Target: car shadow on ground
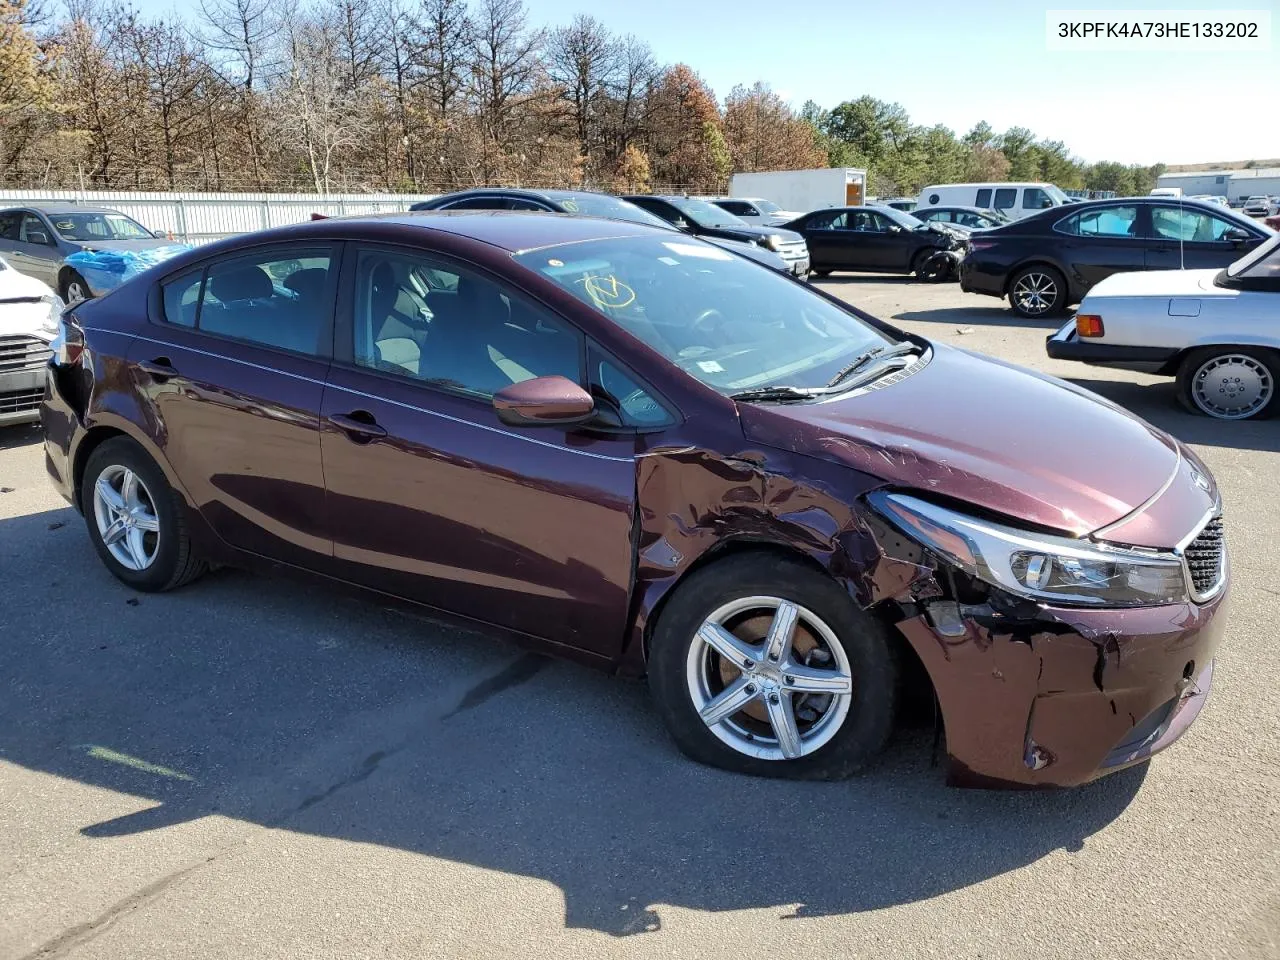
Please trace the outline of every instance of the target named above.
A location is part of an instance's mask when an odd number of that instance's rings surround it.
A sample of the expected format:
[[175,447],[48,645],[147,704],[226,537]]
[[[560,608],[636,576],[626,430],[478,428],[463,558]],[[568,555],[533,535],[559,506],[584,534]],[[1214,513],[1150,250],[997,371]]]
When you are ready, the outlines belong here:
[[904,285],[909,284],[917,284],[924,285],[912,275],[903,274],[859,273],[837,273],[822,277],[813,276],[814,283],[837,285],[884,284]]
[[42,441],[42,435],[38,424],[21,424],[23,425],[0,426],[0,451],[38,444]]
[[1186,443],[1272,452],[1280,452],[1280,427],[1275,420],[1224,421],[1190,413],[1179,404],[1175,381],[1171,378],[1150,384],[1070,377],[1071,382],[1100,395],[1134,413]]
[[65,603],[7,604],[0,612],[0,758],[11,764],[142,798],[138,812],[100,821],[86,805],[79,833],[103,844],[214,814],[283,830],[383,846],[552,882],[564,892],[564,924],[622,936],[658,929],[661,904],[706,911],[770,908],[783,919],[865,911],[936,897],[1024,866],[1058,850],[1074,851],[1125,811],[1144,781],[1142,766],[1070,792],[1008,793],[949,790],[931,759],[930,731],[909,728],[877,767],[846,783],[799,783],[738,776],[696,765],[677,754],[649,703],[645,687],[522,652],[503,641],[316,586],[223,570],[171,595],[136,595],[110,577],[91,550],[80,517],[70,508],[0,521],[0,578],[12,596],[64,597]]
[[892,315],[893,320],[906,320],[956,326],[977,325],[981,326],[1041,329],[1048,333],[1058,330],[1065,321],[1063,317],[1056,317],[1033,320],[1020,317],[1007,308],[995,305],[989,306],[962,305],[945,308],[902,311]]

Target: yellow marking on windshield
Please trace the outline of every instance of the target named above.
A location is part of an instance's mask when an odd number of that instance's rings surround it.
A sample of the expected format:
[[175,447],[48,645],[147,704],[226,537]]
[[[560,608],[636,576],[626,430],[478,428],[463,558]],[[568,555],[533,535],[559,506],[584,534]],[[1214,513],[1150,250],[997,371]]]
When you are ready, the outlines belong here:
[[588,275],[577,282],[582,282],[588,294],[598,307],[605,309],[620,309],[628,306],[636,300],[636,293],[630,286],[612,276]]
[[193,777],[176,770],[116,751],[106,747],[93,745],[87,747],[87,753],[90,757],[126,766],[136,770],[172,779],[176,779],[189,782],[195,782]]

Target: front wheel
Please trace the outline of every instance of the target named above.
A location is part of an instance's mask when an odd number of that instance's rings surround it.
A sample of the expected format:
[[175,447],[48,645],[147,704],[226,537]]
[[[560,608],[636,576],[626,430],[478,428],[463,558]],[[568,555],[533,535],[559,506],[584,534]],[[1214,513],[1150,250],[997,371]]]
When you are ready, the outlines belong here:
[[812,269],[810,272],[812,277],[815,277],[820,279],[829,277],[832,271],[829,269]]
[[1276,399],[1276,380],[1280,373],[1280,355],[1275,351],[1253,347],[1214,347],[1193,351],[1182,360],[1177,377],[1179,400],[1188,410],[1218,419],[1239,420],[1270,417],[1279,409]]
[[89,298],[93,295],[88,285],[81,275],[73,270],[64,282],[62,293],[63,300],[68,304],[73,304]]
[[1014,312],[1027,319],[1037,319],[1061,313],[1066,308],[1068,292],[1065,277],[1054,268],[1037,264],[1019,269],[1010,280],[1008,298]]
[[748,774],[805,779],[840,779],[855,773],[882,751],[892,732],[897,701],[899,673],[893,643],[873,616],[859,610],[836,582],[801,563],[760,553],[723,560],[691,575],[662,610],[650,645],[649,682],[660,712],[679,748],[698,762]]

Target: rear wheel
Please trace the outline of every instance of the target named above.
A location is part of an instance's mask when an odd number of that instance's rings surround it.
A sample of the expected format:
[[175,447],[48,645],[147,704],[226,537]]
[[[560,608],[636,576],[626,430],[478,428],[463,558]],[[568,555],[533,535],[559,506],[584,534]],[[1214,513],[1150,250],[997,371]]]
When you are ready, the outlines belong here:
[[898,693],[898,668],[892,644],[875,618],[858,609],[836,582],[796,561],[758,554],[725,559],[691,575],[663,609],[650,646],[649,680],[659,711],[682,752],[702,763],[749,774],[804,779],[840,779],[860,770],[883,749],[892,732]]
[[820,278],[824,278],[829,277],[832,271],[829,269],[812,269],[810,272],[813,277]]
[[1192,351],[1184,358],[1179,369],[1177,380],[1179,399],[1188,410],[1219,419],[1238,420],[1270,417],[1280,409],[1276,399],[1277,379],[1280,375],[1280,353],[1262,348],[1225,346]]
[[1067,289],[1065,279],[1059,271],[1051,267],[1036,264],[1019,269],[1010,280],[1008,298],[1014,312],[1030,320],[1059,314],[1067,305]]
[[187,531],[182,501],[169,485],[162,471],[140,446],[131,439],[121,437],[104,442],[91,453],[85,467],[80,495],[87,528],[95,548],[112,574],[132,588],[149,592],[166,591],[190,582],[206,570],[206,564],[195,555]]

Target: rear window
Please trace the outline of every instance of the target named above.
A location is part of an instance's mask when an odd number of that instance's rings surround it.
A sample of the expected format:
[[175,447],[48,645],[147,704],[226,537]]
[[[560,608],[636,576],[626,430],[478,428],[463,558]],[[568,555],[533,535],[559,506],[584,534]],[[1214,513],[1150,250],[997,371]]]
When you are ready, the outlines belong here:
[[992,191],[990,188],[978,189],[975,205],[980,208],[990,208]]
[[[994,208],[998,210],[1009,209],[1016,206],[1017,192],[1016,188],[1000,188],[995,191],[994,204]],[[977,206],[985,206],[980,197]]]

